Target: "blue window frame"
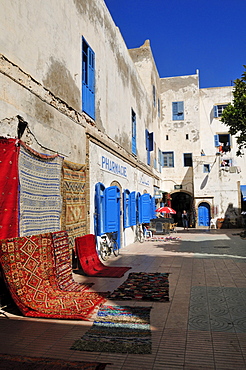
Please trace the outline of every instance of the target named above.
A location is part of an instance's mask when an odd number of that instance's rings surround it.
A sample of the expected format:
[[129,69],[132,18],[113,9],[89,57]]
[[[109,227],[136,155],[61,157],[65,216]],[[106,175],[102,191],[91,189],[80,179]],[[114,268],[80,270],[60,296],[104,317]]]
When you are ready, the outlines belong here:
[[95,55],[93,51],[82,36],[82,110],[86,113],[92,118],[95,119]]
[[147,159],[147,164],[150,165],[150,152],[153,151],[154,147],[154,141],[153,132],[151,133],[146,129],[145,133],[146,141],[145,139],[146,143]]
[[105,199],[104,195],[105,187],[102,183],[97,183],[95,186],[95,204],[94,223],[94,233],[99,236],[103,234],[104,232],[104,215],[105,203]]
[[131,117],[132,121],[132,153],[135,155],[137,155],[136,140],[136,115],[134,111],[133,110],[132,108],[132,113]]
[[162,152],[163,160],[163,167],[174,167],[174,152]]
[[175,120],[184,120],[184,102],[182,101],[178,101],[180,102],[173,102],[172,105],[172,119]]
[[136,225],[137,221],[137,207],[136,192],[134,191],[135,192],[131,192],[129,197],[130,199],[130,226]]
[[213,109],[214,111],[214,118],[217,118],[222,116],[223,111],[227,106],[229,104],[224,104],[220,105],[215,105]]

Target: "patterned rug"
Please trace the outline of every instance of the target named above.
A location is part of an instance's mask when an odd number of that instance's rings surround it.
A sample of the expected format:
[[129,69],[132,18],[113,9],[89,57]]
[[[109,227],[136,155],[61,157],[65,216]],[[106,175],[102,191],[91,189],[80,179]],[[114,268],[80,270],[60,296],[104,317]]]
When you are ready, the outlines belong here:
[[73,344],[71,349],[85,351],[119,353],[144,354],[151,354],[151,341],[150,318],[150,313],[151,307],[140,307],[118,306],[102,306],[98,312],[97,317],[89,331]]
[[168,273],[150,273],[140,272],[138,273],[130,273],[126,281],[112,293],[108,297],[109,299],[118,300],[135,300],[152,301],[156,301],[160,302],[169,301],[169,288]]
[[19,163],[20,193],[20,235],[23,236],[34,235],[49,232],[54,232],[60,230],[60,222],[62,202],[60,185],[61,183],[61,179],[62,157],[56,155],[54,156],[42,155],[27,147],[22,143],[20,148]]
[[80,284],[74,281],[72,273],[72,261],[70,252],[69,247],[68,235],[66,231],[60,231],[58,232],[52,233],[53,246],[55,265],[55,272],[56,278],[58,285],[61,290],[70,291],[81,291],[87,289],[95,284],[93,283]]
[[86,171],[86,166],[82,164],[78,164],[64,160],[63,165],[63,170],[62,189],[63,203],[61,221],[61,229],[68,232],[70,248],[74,248],[74,241],[75,237],[81,236],[86,234],[86,210],[85,193]]
[[96,246],[96,240],[95,235],[89,234],[81,237],[77,237],[75,240],[76,250],[77,256],[78,254],[79,261],[84,273],[88,276],[107,277],[112,277],[119,278],[123,276],[131,267],[116,266],[107,266],[102,263],[99,258],[97,253]]
[[62,291],[58,286],[54,271],[54,261],[52,251],[52,238],[50,233],[35,236],[14,238],[0,241],[0,260],[5,278],[12,297],[19,308],[25,316],[36,317],[42,317],[66,319],[77,319],[88,320],[91,315],[98,306],[106,301],[104,293],[88,292],[74,292]]
[[18,227],[19,223],[18,218],[18,188],[19,184],[18,179],[18,164],[19,146],[16,145],[17,140],[13,139],[5,139],[1,138],[0,141],[0,192],[1,195],[0,200],[0,240],[9,237],[18,237]]
[[107,364],[105,363],[77,361],[70,361],[57,359],[37,357],[21,356],[16,355],[0,354],[0,369],[9,370],[58,370],[62,369],[71,370],[77,369],[84,370],[104,370]]

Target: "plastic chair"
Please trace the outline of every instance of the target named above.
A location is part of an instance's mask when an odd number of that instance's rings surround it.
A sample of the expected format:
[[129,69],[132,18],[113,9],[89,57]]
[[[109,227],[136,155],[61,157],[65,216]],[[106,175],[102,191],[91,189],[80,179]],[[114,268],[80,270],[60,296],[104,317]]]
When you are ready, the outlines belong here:
[[211,219],[210,222],[210,229],[215,228],[213,229],[217,229],[216,220],[217,219]]
[[144,237],[147,238],[152,238],[153,234],[152,235],[152,231],[148,230],[148,228],[144,227]]

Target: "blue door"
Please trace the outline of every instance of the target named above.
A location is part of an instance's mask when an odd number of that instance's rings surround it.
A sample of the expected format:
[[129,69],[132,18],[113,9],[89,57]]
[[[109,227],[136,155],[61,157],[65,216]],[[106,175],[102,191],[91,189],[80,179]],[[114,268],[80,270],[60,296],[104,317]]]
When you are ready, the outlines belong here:
[[210,224],[210,207],[208,203],[203,202],[203,203],[200,204],[198,208],[198,226],[209,226]]

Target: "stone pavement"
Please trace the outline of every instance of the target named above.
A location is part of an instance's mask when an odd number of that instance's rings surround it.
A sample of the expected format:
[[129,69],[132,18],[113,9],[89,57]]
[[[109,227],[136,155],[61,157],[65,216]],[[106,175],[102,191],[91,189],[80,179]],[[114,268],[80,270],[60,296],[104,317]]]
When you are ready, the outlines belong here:
[[[70,350],[71,345],[89,329],[93,322],[25,318],[6,311],[8,318],[0,314],[0,328],[1,332],[0,353],[17,354],[74,360],[108,362],[106,370],[128,370],[140,368],[148,370],[177,369],[217,369],[225,370],[238,369],[246,369],[246,240],[237,235],[243,230],[193,230],[185,231],[178,229],[178,240],[146,241],[142,244],[135,243],[121,249],[119,258],[112,257],[107,264],[118,266],[132,266],[131,272],[169,272],[170,302],[109,301],[110,304],[151,306],[152,354],[144,355],[123,354],[119,353],[84,352]],[[97,291],[112,291],[128,278],[126,273],[121,279],[109,278],[90,278],[78,274],[74,275],[76,281],[85,282],[95,282],[93,289]]]

